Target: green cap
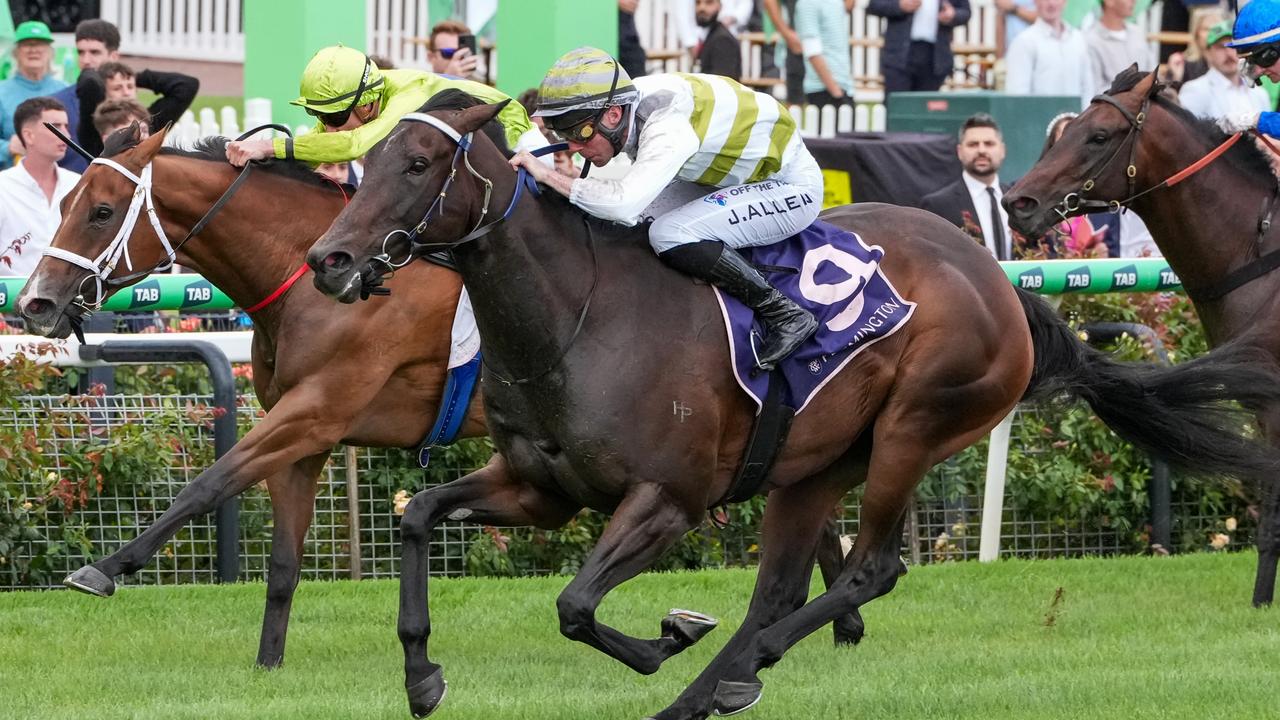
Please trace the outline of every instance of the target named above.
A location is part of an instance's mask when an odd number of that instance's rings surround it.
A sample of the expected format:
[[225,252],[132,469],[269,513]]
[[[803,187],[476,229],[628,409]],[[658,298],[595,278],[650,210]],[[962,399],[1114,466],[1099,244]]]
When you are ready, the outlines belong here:
[[16,29],[15,38],[15,42],[21,42],[27,40],[38,40],[51,43],[54,41],[50,29],[45,23],[33,20],[21,23]]
[[1223,40],[1228,40],[1233,39],[1233,29],[1231,23],[1227,21],[1223,21],[1214,25],[1209,29],[1206,40],[1206,46],[1210,47]]

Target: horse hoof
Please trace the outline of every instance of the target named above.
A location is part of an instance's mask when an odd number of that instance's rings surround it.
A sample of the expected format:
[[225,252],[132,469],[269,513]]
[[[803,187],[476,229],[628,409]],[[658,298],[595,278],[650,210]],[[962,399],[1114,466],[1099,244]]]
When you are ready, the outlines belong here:
[[853,622],[852,618],[846,616],[834,624],[834,632],[835,646],[842,647],[846,646],[850,647],[855,646],[861,642],[865,633],[865,629],[861,624]]
[[63,580],[63,584],[68,587],[84,593],[100,597],[109,597],[115,592],[115,585],[114,581],[92,565],[87,565],[69,575]]
[[758,682],[741,682],[720,680],[717,686],[713,703],[714,714],[718,716],[726,716],[733,715],[746,711],[758,703],[762,696],[762,684]]
[[443,701],[447,693],[447,683],[443,677],[442,667],[438,669],[425,679],[406,689],[412,715],[416,718],[425,718],[435,711]]
[[672,609],[662,621],[662,636],[675,638],[685,648],[693,645],[718,626],[718,621],[713,617],[694,611],[678,609]]

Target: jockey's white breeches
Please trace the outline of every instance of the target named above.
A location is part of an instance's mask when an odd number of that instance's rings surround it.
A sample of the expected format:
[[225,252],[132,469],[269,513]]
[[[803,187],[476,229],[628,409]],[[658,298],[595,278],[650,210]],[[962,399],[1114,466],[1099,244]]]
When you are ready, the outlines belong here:
[[824,201],[824,178],[817,163],[802,143],[789,154],[789,162],[777,173],[759,182],[716,189],[657,217],[651,226],[649,236],[651,246],[658,254],[683,244],[704,241],[719,241],[733,248],[767,245],[795,235],[816,220]]

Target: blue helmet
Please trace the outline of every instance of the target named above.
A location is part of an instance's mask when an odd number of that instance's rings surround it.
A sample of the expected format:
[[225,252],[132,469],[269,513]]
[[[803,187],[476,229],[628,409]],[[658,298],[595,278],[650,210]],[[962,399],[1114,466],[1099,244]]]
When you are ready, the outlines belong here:
[[1227,46],[1241,49],[1263,44],[1280,43],[1280,0],[1251,0],[1240,11],[1234,24],[1233,39]]

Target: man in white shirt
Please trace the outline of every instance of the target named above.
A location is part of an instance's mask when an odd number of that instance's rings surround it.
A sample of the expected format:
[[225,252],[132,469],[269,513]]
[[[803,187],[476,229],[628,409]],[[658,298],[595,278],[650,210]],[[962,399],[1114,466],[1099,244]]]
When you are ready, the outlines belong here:
[[961,127],[956,149],[963,171],[960,179],[923,198],[921,207],[942,217],[969,233],[998,260],[1014,259],[1014,251],[1007,213],[1000,203],[1004,190],[999,180],[998,171],[1006,155],[1006,147],[997,123],[990,115],[979,113],[965,120]]
[[1082,107],[1087,106],[1093,94],[1093,76],[1087,44],[1082,33],[1064,22],[1062,18],[1065,0],[1035,0],[1038,17],[1031,26],[1017,36],[1006,54],[1006,92],[1010,94],[1033,95],[1067,95],[1080,97]]
[[1135,0],[1102,0],[1102,13],[1098,21],[1085,32],[1093,71],[1093,91],[1095,95],[1109,89],[1115,76],[1135,63],[1141,71],[1154,69],[1152,52],[1141,31],[1128,21],[1134,12]]
[[61,103],[49,97],[37,97],[25,101],[16,108],[14,119],[15,129],[27,152],[15,166],[0,173],[0,275],[29,276],[41,258],[41,251],[49,245],[61,221],[60,202],[76,185],[81,176],[56,165],[66,152],[66,145],[42,124],[48,122],[64,133],[68,131],[67,113]]
[[1233,38],[1231,25],[1226,21],[1212,26],[1207,37],[1206,59],[1210,68],[1205,75],[1184,83],[1179,93],[1179,100],[1184,108],[1201,118],[1215,119],[1271,110],[1268,93],[1263,88],[1252,86],[1240,73],[1239,60],[1236,50],[1226,45]]

